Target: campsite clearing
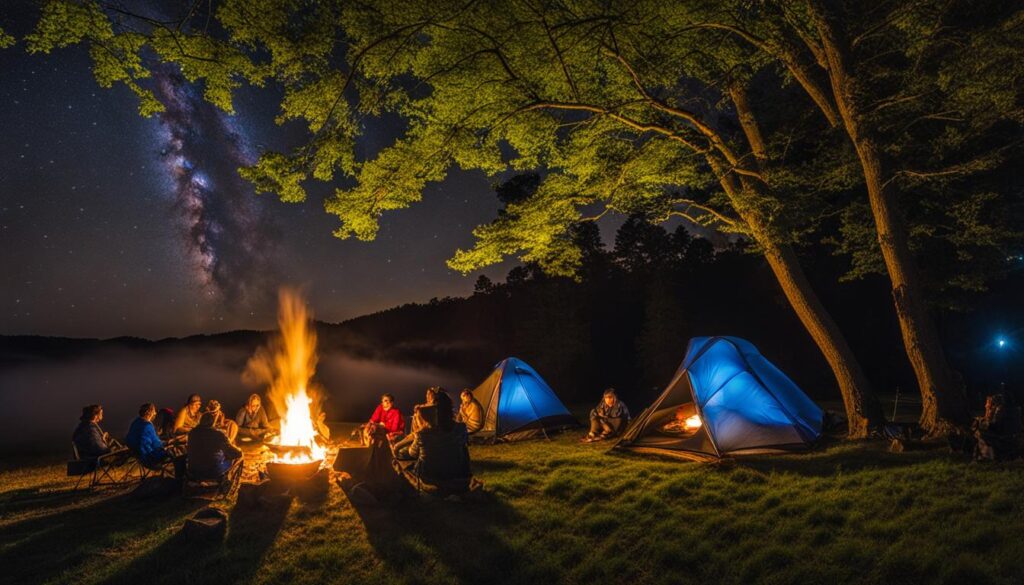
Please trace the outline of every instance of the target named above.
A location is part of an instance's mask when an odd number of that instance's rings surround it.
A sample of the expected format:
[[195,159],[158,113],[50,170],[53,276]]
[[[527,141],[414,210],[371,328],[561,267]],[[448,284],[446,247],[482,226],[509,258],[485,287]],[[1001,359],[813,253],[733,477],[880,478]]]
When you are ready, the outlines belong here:
[[740,459],[734,465],[685,463],[639,456],[605,454],[608,444],[578,445],[576,432],[552,440],[473,447],[474,468],[487,487],[487,497],[477,503],[413,502],[392,509],[354,508],[334,485],[327,504],[312,507],[296,501],[278,512],[229,511],[230,525],[224,545],[191,545],[177,535],[185,517],[203,504],[175,497],[141,503],[116,490],[70,493],[61,462],[13,466],[9,458],[0,476],[0,581],[7,583],[175,583],[208,581],[220,583],[688,583],[1011,583],[1024,574],[1024,463],[982,465],[935,452],[888,453],[881,443],[840,444],[814,453]]

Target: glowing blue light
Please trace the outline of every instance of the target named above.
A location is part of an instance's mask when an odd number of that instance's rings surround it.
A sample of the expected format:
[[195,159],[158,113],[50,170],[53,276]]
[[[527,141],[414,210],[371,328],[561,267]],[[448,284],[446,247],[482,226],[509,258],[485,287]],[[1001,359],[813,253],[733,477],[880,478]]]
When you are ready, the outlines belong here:
[[1000,348],[1004,348],[1007,344],[1007,342],[1005,338],[998,338],[996,342],[997,346]]

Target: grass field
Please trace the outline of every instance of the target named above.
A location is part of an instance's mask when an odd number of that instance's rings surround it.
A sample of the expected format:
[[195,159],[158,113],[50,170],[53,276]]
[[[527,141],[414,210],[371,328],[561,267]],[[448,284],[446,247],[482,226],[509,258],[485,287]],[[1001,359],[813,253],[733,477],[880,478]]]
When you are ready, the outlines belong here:
[[829,583],[1012,583],[1024,580],[1024,464],[978,464],[935,452],[888,453],[880,443],[840,444],[810,454],[744,459],[732,465],[697,464],[605,453],[606,445],[579,445],[573,433],[553,440],[473,448],[474,469],[486,485],[486,496],[477,502],[409,502],[393,508],[354,508],[335,485],[326,504],[313,505],[295,501],[279,513],[230,510],[230,528],[223,546],[197,546],[176,536],[184,518],[203,504],[175,497],[142,503],[117,490],[72,493],[61,462],[27,465],[6,461],[0,476],[0,581],[7,583],[431,583]]

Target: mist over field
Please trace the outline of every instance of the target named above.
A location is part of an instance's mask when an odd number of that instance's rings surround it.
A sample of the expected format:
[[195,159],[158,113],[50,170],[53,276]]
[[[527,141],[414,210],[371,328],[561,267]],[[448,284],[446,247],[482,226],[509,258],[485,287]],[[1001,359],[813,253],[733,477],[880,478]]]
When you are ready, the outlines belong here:
[[[250,392],[262,392],[262,388],[243,383],[242,372],[251,353],[243,348],[174,348],[106,349],[67,359],[44,359],[0,367],[0,451],[31,447],[50,448],[69,442],[83,405],[94,403],[103,404],[105,413],[101,427],[115,436],[123,437],[141,402],[154,402],[160,407],[179,408],[190,392],[199,392],[205,401],[211,398],[219,400],[232,417]],[[440,385],[452,390],[477,383],[457,373],[435,368],[422,368],[357,358],[339,350],[321,353],[315,380],[327,391],[323,405],[330,421],[357,421],[368,419],[381,392],[389,392],[395,395],[400,408],[406,413],[414,403],[422,402],[424,389],[431,385]]]

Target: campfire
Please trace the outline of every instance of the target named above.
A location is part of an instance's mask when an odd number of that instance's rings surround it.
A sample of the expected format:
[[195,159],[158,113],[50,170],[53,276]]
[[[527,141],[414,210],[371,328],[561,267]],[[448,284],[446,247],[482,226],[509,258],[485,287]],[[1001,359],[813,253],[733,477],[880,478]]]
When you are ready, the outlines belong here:
[[698,429],[702,426],[702,422],[700,416],[695,414],[685,419],[684,423],[686,430],[694,430]]
[[312,381],[317,361],[315,333],[312,329],[310,316],[300,294],[284,288],[280,293],[279,316],[279,332],[266,347],[260,348],[247,365],[246,378],[267,384],[267,395],[280,417],[280,433],[269,446],[273,457],[267,466],[270,477],[293,478],[307,477],[319,470],[326,456],[326,449],[316,441],[317,433],[314,421],[319,412],[321,394]]

